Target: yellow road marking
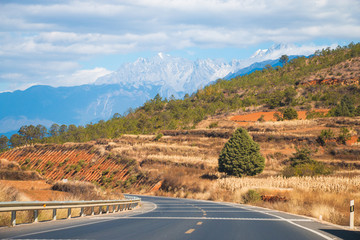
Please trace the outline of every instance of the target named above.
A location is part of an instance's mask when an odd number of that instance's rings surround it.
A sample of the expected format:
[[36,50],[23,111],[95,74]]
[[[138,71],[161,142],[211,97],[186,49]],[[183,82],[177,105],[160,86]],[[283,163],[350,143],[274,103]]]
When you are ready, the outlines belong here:
[[203,222],[198,222],[197,225],[202,225]]
[[186,234],[190,234],[196,230],[194,229],[189,229],[189,230],[184,233]]

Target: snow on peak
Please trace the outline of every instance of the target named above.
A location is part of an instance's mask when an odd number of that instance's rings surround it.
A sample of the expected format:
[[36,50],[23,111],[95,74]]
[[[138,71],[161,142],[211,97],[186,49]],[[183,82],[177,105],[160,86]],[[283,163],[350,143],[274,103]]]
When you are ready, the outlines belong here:
[[292,54],[294,49],[296,48],[296,46],[288,44],[281,43],[279,44],[271,46],[269,49],[260,49],[255,52],[250,58],[250,59],[254,59],[259,60],[257,59],[261,58],[261,60],[267,60],[272,59],[272,60],[282,57],[280,56],[285,54],[288,55],[294,55],[296,54]]
[[[152,58],[140,58],[134,62],[123,64],[117,71],[96,80],[95,84],[119,84],[126,88],[155,87],[159,87],[161,96],[167,97],[173,93],[176,97],[180,97],[187,93],[191,94],[201,87],[203,87],[216,80],[224,77],[231,73],[235,73],[257,62],[262,62],[268,60],[274,60],[279,58],[283,55],[309,55],[315,51],[314,48],[304,48],[293,45],[281,43],[273,46],[268,49],[258,49],[249,59],[239,60],[235,59],[229,63],[223,60],[201,59],[194,61],[185,58],[175,57],[160,52]],[[310,49],[313,51],[307,51]]]
[[263,56],[267,53],[268,49],[259,49],[249,58],[254,58]]
[[223,77],[233,70],[232,65],[223,61],[217,61],[209,59],[201,59],[196,61],[192,61],[184,58],[174,57],[160,52],[155,57],[146,59],[139,59],[132,63],[127,63],[121,66],[117,71],[96,80],[95,84],[119,84],[125,87],[134,88],[154,86],[160,86],[160,94],[165,97],[169,97],[173,94],[180,98],[186,93],[191,93],[213,81]]

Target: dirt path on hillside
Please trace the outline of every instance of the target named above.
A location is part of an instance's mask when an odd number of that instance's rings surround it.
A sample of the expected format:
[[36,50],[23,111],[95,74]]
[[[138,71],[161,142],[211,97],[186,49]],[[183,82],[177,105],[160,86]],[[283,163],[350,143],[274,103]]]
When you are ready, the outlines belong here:
[[[234,121],[241,125],[249,123],[259,121],[257,120],[263,116],[264,121],[276,121],[276,119],[274,116],[275,113],[279,113],[280,112],[272,111],[270,112],[258,112],[247,114],[234,116],[229,119],[233,121]],[[306,112],[308,111],[297,111],[299,120],[303,120],[306,119]],[[316,112],[326,113],[330,110],[326,109],[317,109]]]

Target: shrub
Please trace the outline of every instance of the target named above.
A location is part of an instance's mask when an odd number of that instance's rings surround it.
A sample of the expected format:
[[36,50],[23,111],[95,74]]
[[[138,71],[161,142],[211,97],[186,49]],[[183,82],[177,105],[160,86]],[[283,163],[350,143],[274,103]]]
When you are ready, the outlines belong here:
[[264,115],[263,114],[256,120],[259,122],[265,122]]
[[294,156],[289,159],[290,162],[290,166],[286,167],[283,171],[282,175],[286,177],[297,176],[307,176],[326,175],[330,174],[332,172],[331,169],[326,166],[322,163],[318,162],[312,158],[312,154],[310,149],[306,148],[302,148],[300,149],[296,148],[296,152],[292,155]]
[[218,122],[214,122],[210,124],[209,126],[210,130],[211,128],[215,128],[218,127]]
[[252,139],[245,129],[239,127],[225,145],[221,152],[218,160],[219,172],[224,172],[227,174],[237,176],[249,175],[252,176],[262,172],[264,168],[265,164],[265,159],[260,153],[260,149],[258,144]]
[[306,114],[306,119],[322,118],[325,117],[325,113],[321,112],[317,112],[314,110],[312,111],[307,111]]
[[52,187],[52,190],[59,191],[67,192],[70,193],[80,199],[85,200],[95,200],[102,199],[101,192],[99,188],[93,184],[88,182],[72,181],[68,181],[62,182],[64,181],[58,181],[60,182],[56,182]]
[[49,161],[45,164],[45,168],[48,169],[52,169],[54,165],[55,164],[51,161]]
[[328,115],[331,116],[336,116],[334,117],[340,116],[351,117],[355,115],[356,114],[356,110],[354,106],[354,100],[349,97],[346,94],[341,100],[339,104],[335,105],[337,106],[333,108],[329,111]]
[[343,127],[342,129],[341,127],[340,133],[338,137],[338,141],[343,144],[346,144],[346,141],[351,139],[351,137],[350,130],[345,127]]
[[290,164],[293,168],[294,167],[298,165],[310,163],[314,163],[315,161],[311,156],[311,150],[307,148],[302,148],[300,149],[296,148],[296,151],[290,159],[289,158]]
[[282,115],[276,112],[273,114],[273,116],[276,120],[277,121],[283,121],[284,120],[282,116],[280,116]]
[[297,165],[293,167],[291,166],[286,167],[283,171],[283,176],[287,177],[298,176],[309,176],[324,175],[328,175],[332,173],[332,170],[324,164],[316,161],[315,162],[302,164]]
[[358,108],[355,109],[354,115],[356,116],[360,116],[360,105],[356,107]]
[[160,132],[159,135],[158,133],[154,139],[154,141],[159,141],[163,136],[162,132],[161,134]]
[[327,129],[323,130],[322,130],[320,135],[317,139],[318,143],[323,146],[327,143],[325,142],[332,139],[334,139],[335,134],[334,133],[331,129],[325,130]]
[[296,119],[298,118],[298,114],[296,110],[290,107],[286,108],[283,111],[283,119],[287,120],[291,120]]
[[261,199],[261,195],[257,192],[255,190],[249,189],[251,190],[247,190],[249,191],[243,195],[243,199],[244,203],[255,203],[260,201]]

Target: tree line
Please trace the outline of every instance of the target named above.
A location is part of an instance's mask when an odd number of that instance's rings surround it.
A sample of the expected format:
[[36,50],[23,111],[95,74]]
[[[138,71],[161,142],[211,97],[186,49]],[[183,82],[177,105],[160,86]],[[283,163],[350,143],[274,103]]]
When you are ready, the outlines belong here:
[[356,116],[360,114],[360,87],[356,85],[340,85],[332,86],[322,85],[304,86],[300,82],[312,75],[317,74],[319,70],[330,68],[349,59],[360,56],[360,43],[352,43],[347,46],[332,49],[328,48],[317,52],[309,57],[300,57],[289,60],[285,55],[281,60],[284,66],[274,68],[270,66],[247,75],[236,77],[230,80],[220,79],[190,95],[186,94],[182,99],[171,98],[162,98],[159,94],[146,102],[140,107],[136,109],[130,109],[124,114],[115,113],[111,119],[106,121],[102,120],[97,123],[93,123],[82,126],[53,124],[48,130],[42,125],[35,126],[31,125],[21,127],[19,131],[8,139],[4,136],[0,136],[0,149],[35,143],[50,143],[81,142],[104,138],[115,138],[125,134],[145,134],[156,133],[161,130],[188,129],[194,128],[196,124],[210,116],[241,110],[245,111],[250,106],[263,106],[264,108],[281,110],[290,108],[305,109],[311,112],[312,108],[330,108],[329,116]]

